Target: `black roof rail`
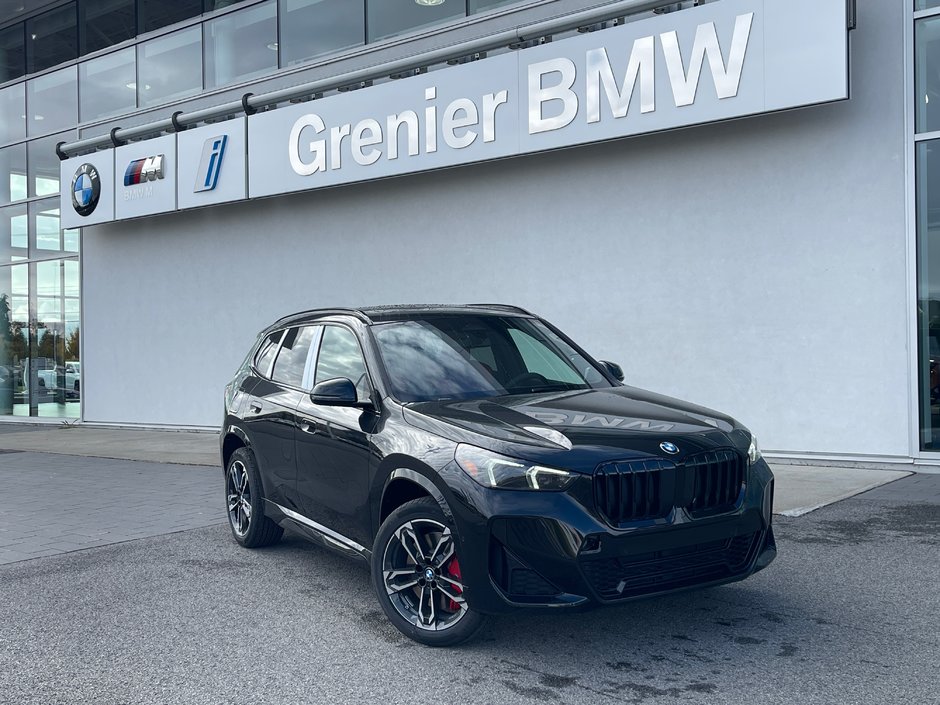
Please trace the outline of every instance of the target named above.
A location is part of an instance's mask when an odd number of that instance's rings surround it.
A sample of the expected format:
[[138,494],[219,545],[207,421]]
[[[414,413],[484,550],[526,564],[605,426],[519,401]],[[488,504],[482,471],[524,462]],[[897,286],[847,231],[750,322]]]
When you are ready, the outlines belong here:
[[521,307],[512,305],[504,304],[473,303],[475,304],[467,304],[468,307],[477,308],[485,308],[509,311],[535,317],[537,317],[535,314]]
[[353,316],[368,324],[374,323],[368,316],[359,309],[335,308],[326,308],[324,309],[314,309],[298,312],[282,317],[266,328],[266,330],[275,328],[280,325],[289,321],[310,317],[319,317],[331,315],[348,315]]

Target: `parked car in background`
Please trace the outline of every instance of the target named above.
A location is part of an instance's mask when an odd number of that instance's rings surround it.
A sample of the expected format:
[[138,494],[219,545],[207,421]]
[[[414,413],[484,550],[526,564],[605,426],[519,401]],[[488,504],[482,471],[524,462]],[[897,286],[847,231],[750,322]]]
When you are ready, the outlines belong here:
[[508,306],[473,305],[456,307],[422,306],[310,311],[283,318],[262,332],[225,392],[225,414],[220,441],[228,516],[235,541],[251,549],[277,542],[286,526],[369,565],[377,599],[391,623],[414,640],[439,647],[471,638],[488,615],[533,608],[570,610],[740,580],[767,566],[777,554],[771,522],[773,477],[750,431],[726,415],[623,384],[618,365],[596,361],[552,325],[523,310]]

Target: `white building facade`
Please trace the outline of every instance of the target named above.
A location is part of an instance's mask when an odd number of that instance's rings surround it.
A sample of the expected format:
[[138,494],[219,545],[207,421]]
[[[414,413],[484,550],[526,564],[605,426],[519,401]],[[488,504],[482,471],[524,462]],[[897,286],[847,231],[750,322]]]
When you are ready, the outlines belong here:
[[[385,17],[364,1],[360,18],[328,12],[329,2],[312,3],[304,26],[298,2],[266,0],[212,9],[157,30],[137,33],[120,42],[0,85],[0,107],[23,88],[25,135],[0,146],[0,166],[22,176],[0,207],[9,214],[10,259],[0,264],[0,290],[11,303],[3,364],[12,371],[6,419],[73,417],[94,423],[205,428],[221,422],[221,391],[262,326],[294,310],[387,303],[498,302],[520,305],[557,324],[596,357],[618,361],[631,383],[726,411],[755,430],[769,456],[929,465],[940,426],[940,371],[934,370],[933,308],[940,328],[940,260],[933,267],[931,139],[940,137],[929,100],[940,85],[939,20],[930,2],[737,0],[673,3],[526,2],[415,4]],[[75,72],[78,117],[48,134],[36,132],[40,87]],[[319,17],[337,27],[363,23],[346,46],[304,50]],[[200,61],[199,85],[172,86],[171,66],[150,66],[188,51]],[[134,62],[124,107],[95,75],[118,76],[119,54]],[[95,166],[95,209],[79,213],[92,182],[77,180],[83,165]],[[58,143],[65,161],[41,162]],[[115,103],[103,117],[86,101]],[[39,218],[58,207],[58,228]]]

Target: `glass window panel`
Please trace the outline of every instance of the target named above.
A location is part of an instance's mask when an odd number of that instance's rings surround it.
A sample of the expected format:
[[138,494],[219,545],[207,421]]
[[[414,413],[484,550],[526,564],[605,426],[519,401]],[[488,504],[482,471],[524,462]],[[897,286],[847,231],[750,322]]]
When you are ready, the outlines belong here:
[[27,51],[29,73],[45,70],[66,61],[77,58],[78,50],[77,12],[74,2],[26,21]]
[[239,4],[246,0],[205,0],[205,11],[208,12],[221,9]]
[[437,5],[421,5],[412,0],[367,0],[367,11],[368,42],[408,32],[427,26],[466,16],[466,0],[449,0]]
[[63,247],[63,251],[71,253],[78,253],[80,250],[80,229],[66,229],[62,231]]
[[141,108],[169,101],[199,92],[202,88],[202,31],[200,26],[194,26],[166,36],[146,42],[138,46],[138,101]]
[[79,265],[78,260],[65,260],[65,267],[64,295],[73,299],[77,299],[80,294]]
[[0,149],[0,206],[27,198],[26,159],[26,143],[16,145]]
[[471,14],[495,8],[518,3],[520,0],[468,0],[468,12]]
[[138,0],[140,34],[155,30],[198,15],[202,13],[202,0],[174,0],[170,3],[165,0]]
[[136,107],[136,50],[132,47],[79,64],[80,105],[80,119],[86,121],[133,111]]
[[277,69],[277,34],[276,3],[272,0],[205,22],[205,44],[206,88],[213,88],[272,72]]
[[48,133],[77,125],[78,120],[77,67],[72,66],[27,82],[27,131],[30,136]]
[[272,332],[261,344],[255,358],[254,364],[256,369],[264,376],[268,376],[270,372],[272,362],[277,352],[280,341],[283,336],[284,330]]
[[133,38],[136,34],[136,7],[135,0],[84,0],[79,3],[80,25],[82,32],[82,54],[91,53]]
[[11,266],[0,266],[0,415],[28,415],[29,409],[27,389],[25,383],[24,370],[29,356],[28,325],[28,265],[22,264]]
[[273,370],[272,378],[277,382],[300,387],[302,383],[307,358],[316,328],[312,326],[308,327],[289,329],[282,342]]
[[0,208],[0,265],[27,259],[28,255],[28,247],[27,208],[25,204]]
[[0,83],[12,80],[26,74],[25,57],[25,31],[24,24],[20,23],[4,29],[0,31]]
[[26,135],[25,82],[14,85],[0,90],[0,144],[23,139]]
[[940,450],[940,140],[918,143],[916,156],[917,184],[918,271],[919,293],[918,315],[919,325],[921,432],[922,447],[926,450]]
[[66,269],[64,260],[36,262],[34,273],[35,289],[34,293],[36,329],[35,353],[30,360],[31,415],[65,417],[78,416],[78,399],[80,391],[77,359],[73,357],[78,339],[78,320],[66,318],[66,298],[63,294],[63,285]]
[[63,250],[63,237],[60,229],[59,206],[59,199],[48,199],[43,201],[29,203],[30,249],[30,257],[42,257],[54,254]]
[[281,63],[285,66],[350,47],[364,44],[365,35],[365,4],[360,0],[281,0],[280,15],[280,45]]
[[355,335],[347,329],[336,326],[325,326],[318,356],[315,378],[315,384],[327,380],[337,378],[348,378],[356,386],[359,399],[365,399],[370,393],[370,387],[361,351]]
[[29,196],[50,196],[59,194],[60,161],[55,151],[56,143],[63,141],[67,141],[73,137],[73,133],[64,133],[28,142],[28,172]]
[[940,0],[915,0],[915,10],[921,10],[928,9],[936,7],[940,7]]
[[915,80],[916,130],[922,132],[940,130],[940,17],[919,20],[915,26]]

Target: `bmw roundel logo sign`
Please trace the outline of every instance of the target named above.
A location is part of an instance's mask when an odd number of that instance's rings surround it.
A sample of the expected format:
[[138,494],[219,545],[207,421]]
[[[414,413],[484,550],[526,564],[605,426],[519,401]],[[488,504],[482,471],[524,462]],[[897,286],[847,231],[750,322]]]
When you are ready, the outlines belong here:
[[71,184],[72,205],[77,213],[82,216],[89,216],[95,209],[99,200],[101,187],[99,173],[93,165],[86,163],[80,166],[73,177]]
[[674,455],[679,453],[679,449],[674,443],[667,441],[660,443],[660,447],[665,453],[669,454]]

